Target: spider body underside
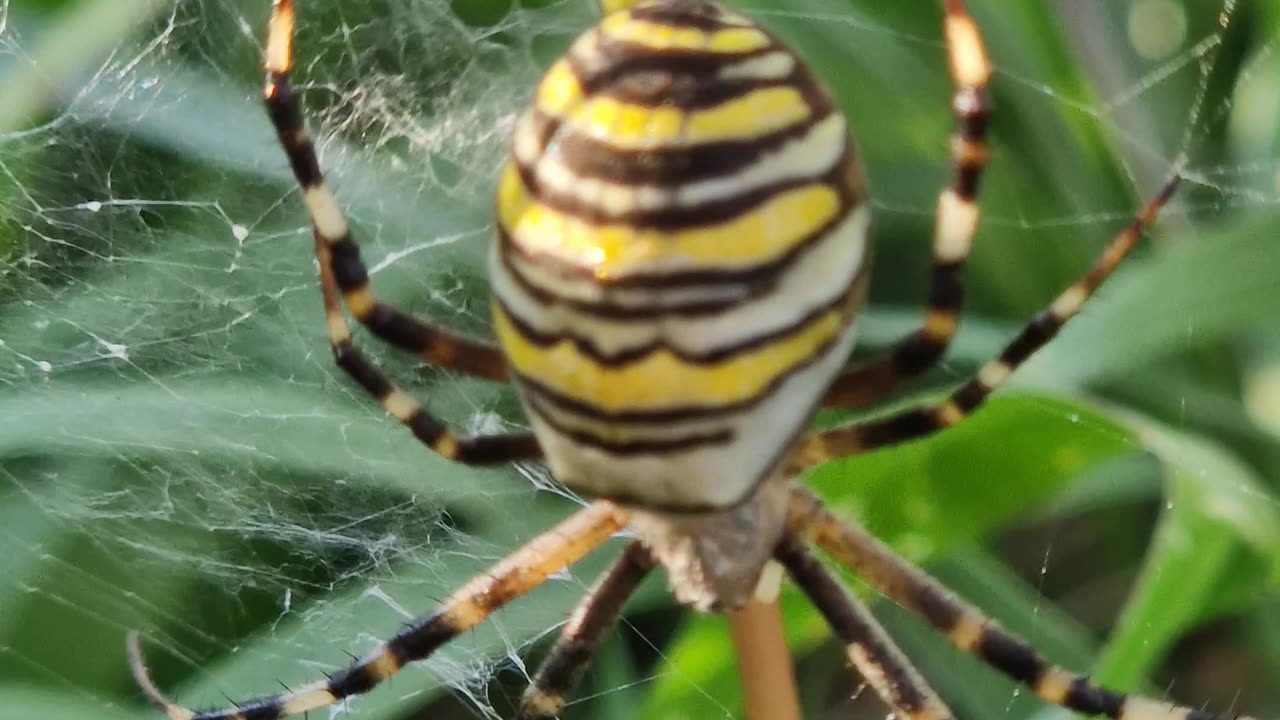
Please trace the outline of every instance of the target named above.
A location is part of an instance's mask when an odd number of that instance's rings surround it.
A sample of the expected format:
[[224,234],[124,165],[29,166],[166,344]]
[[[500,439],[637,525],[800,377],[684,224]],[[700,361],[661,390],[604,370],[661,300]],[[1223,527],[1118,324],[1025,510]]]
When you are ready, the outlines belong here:
[[[955,176],[939,196],[929,297],[921,326],[876,360],[846,368],[854,337],[852,322],[865,294],[870,256],[865,184],[843,115],[798,57],[748,17],[705,0],[604,0],[610,13],[548,70],[515,130],[511,156],[498,180],[497,233],[490,257],[496,347],[426,323],[376,299],[340,206],[326,186],[289,76],[294,17],[292,0],[275,0],[267,46],[265,102],[311,217],[328,333],[336,363],[424,444],[446,458],[475,465],[542,459],[566,486],[598,499],[517,550],[358,661],[321,682],[224,708],[195,712],[164,697],[146,674],[136,633],[130,637],[131,669],[148,700],[173,720],[267,720],[309,712],[370,690],[603,543],[624,526],[636,536],[580,603],[520,703],[519,720],[552,718],[632,591],[655,565],[661,565],[678,600],[704,610],[736,609],[752,598],[765,565],[775,559],[815,604],[847,647],[849,660],[900,718],[944,720],[953,715],[864,607],[810,551],[815,545],[944,634],[953,644],[1027,686],[1047,702],[1120,720],[1209,720],[1211,713],[1103,689],[1044,660],[1030,647],[857,526],[832,514],[794,479],[806,466],[939,432],[972,412],[1076,313],[1174,192],[1176,174],[1111,242],[1087,273],[1061,293],[994,358],[944,400],[820,432],[806,430],[818,406],[854,408],[871,404],[936,364],[957,329],[963,266],[978,222],[977,191],[986,156],[988,63],[978,30],[960,0],[942,0],[957,127],[950,152]],[[460,437],[397,387],[353,344],[343,307],[376,336],[431,363],[516,386],[533,431]]]

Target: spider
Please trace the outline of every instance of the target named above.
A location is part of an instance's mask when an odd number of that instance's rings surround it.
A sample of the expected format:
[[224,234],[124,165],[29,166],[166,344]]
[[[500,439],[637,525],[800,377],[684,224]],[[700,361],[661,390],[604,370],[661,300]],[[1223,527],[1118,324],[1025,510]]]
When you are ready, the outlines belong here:
[[[453,334],[377,300],[339,204],[326,185],[289,75],[295,10],[291,0],[274,0],[266,48],[265,106],[299,184],[312,226],[328,334],[336,364],[429,449],[467,465],[544,460],[561,483],[595,500],[460,588],[435,609],[324,682],[200,713],[166,699],[146,674],[136,632],[128,641],[133,675],[148,699],[172,720],[260,720],[298,715],[371,690],[409,663],[420,660],[626,528],[635,537],[582,600],[520,702],[520,719],[552,718],[634,588],[660,564],[678,601],[709,612],[739,609],[764,589],[765,568],[776,561],[824,615],[858,671],[900,718],[950,719],[950,711],[864,607],[812,553],[817,546],[966,650],[1049,701],[1078,712],[1127,720],[1206,720],[1210,713],[1104,689],[1045,661],[1035,650],[853,523],[831,513],[795,477],[816,463],[930,435],[963,420],[1075,315],[1176,190],[1176,173],[1110,242],[1089,270],[1034,317],[1006,347],[945,399],[815,433],[806,427],[818,407],[863,408],[928,370],[942,357],[957,328],[963,266],[980,216],[976,196],[987,157],[989,63],[976,25],[961,0],[943,0],[944,31],[954,91],[953,177],[938,198],[929,296],[921,325],[876,360],[848,367],[854,321],[868,280],[868,194],[850,133],[831,97],[796,55],[744,15],[705,0],[605,0],[607,14],[547,70],[519,123],[497,190],[497,231],[489,262],[497,345]],[[458,436],[385,376],[353,343],[343,306],[377,338],[437,365],[516,386],[532,428],[527,432]]]

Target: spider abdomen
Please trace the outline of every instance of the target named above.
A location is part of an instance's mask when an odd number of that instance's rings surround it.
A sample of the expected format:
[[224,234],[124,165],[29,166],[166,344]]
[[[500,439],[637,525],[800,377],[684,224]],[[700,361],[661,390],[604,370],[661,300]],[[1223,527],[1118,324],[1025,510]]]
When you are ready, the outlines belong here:
[[726,507],[742,500],[776,464],[852,347],[850,321],[861,299],[867,222],[863,183],[844,119],[803,63],[771,35],[744,17],[708,2],[658,0],[611,15],[583,36],[547,71],[516,130],[513,151],[499,181],[499,228],[491,263],[495,325],[545,455],[560,480],[577,489],[647,507],[690,510]]

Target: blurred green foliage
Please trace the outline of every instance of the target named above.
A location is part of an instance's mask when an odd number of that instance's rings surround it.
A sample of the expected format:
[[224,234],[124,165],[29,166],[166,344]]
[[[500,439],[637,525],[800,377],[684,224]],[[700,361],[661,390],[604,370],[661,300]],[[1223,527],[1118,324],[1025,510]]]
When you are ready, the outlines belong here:
[[[450,467],[386,420],[328,364],[303,212],[256,98],[267,0],[10,1],[0,46],[0,634],[0,717],[136,718],[143,708],[124,667],[124,630],[144,629],[158,682],[192,704],[214,704],[319,677],[574,506],[533,473]],[[1161,176],[1179,168],[1190,182],[1146,244],[1053,347],[1020,372],[1018,385],[962,426],[934,439],[831,464],[812,473],[821,494],[1061,661],[1107,682],[1214,708],[1280,714],[1280,287],[1280,244],[1275,241],[1280,62],[1273,52],[1280,2],[1230,3],[1157,0],[1022,3],[970,0],[996,62],[994,147],[963,332],[946,364],[914,398],[928,397],[972,370],[1086,263]],[[486,333],[483,262],[491,188],[510,122],[542,67],[595,15],[587,1],[316,0],[302,4],[299,75],[330,176],[351,213],[383,294],[459,330]],[[877,262],[862,351],[872,353],[914,324],[922,295],[934,198],[946,175],[949,94],[936,3],[871,0],[754,0],[746,7],[791,42],[830,84],[856,130],[877,205]],[[738,695],[724,621],[673,608],[657,580],[638,595],[567,715],[575,719],[733,717]],[[601,553],[351,708],[358,718],[509,716],[531,664],[607,553]],[[962,718],[1045,715],[1046,711],[891,607],[876,609]],[[782,598],[809,717],[883,717],[883,709],[851,680],[819,617],[796,595]],[[400,378],[458,424],[520,419],[509,391],[379,354]]]

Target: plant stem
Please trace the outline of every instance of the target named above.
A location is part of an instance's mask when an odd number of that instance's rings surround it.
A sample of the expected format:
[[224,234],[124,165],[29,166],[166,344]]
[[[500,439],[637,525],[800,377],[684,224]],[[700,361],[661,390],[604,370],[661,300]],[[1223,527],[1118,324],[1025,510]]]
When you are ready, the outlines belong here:
[[790,653],[786,644],[779,607],[776,600],[765,602],[754,599],[743,608],[730,614],[730,623],[743,693],[746,720],[801,720],[800,707]]

